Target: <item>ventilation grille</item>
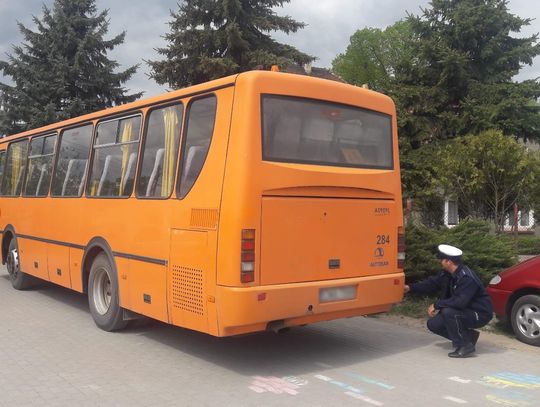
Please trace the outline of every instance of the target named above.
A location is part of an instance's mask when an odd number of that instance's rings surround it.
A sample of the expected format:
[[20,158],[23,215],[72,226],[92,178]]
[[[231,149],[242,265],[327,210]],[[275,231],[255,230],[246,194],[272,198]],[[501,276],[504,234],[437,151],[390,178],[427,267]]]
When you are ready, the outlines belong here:
[[206,229],[216,229],[218,222],[218,213],[217,209],[192,209],[191,214],[191,227]]
[[203,286],[203,272],[200,270],[173,265],[172,290],[172,299],[174,307],[199,315],[204,315]]

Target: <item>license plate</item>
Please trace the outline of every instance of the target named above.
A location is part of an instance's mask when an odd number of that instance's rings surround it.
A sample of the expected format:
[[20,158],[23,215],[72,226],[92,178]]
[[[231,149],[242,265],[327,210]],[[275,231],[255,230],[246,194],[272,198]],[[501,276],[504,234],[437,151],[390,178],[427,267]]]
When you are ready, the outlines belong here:
[[355,299],[357,294],[357,285],[350,286],[346,286],[327,288],[321,288],[319,292],[319,302],[324,303],[338,301],[342,301]]

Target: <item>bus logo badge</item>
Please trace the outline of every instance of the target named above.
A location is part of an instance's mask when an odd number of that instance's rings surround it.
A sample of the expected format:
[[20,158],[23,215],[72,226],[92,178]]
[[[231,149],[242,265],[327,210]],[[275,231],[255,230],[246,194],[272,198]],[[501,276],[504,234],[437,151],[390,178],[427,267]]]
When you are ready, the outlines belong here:
[[375,253],[374,254],[376,258],[384,257],[384,248],[380,247],[379,247],[375,249]]

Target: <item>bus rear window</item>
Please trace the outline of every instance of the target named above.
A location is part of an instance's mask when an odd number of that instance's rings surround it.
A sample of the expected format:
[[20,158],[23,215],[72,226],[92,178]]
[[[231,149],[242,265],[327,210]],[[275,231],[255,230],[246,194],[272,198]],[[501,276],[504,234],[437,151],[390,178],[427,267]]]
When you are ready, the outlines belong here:
[[392,135],[391,116],[374,111],[333,103],[287,96],[262,95],[263,160],[270,161],[300,163],[334,166],[382,169],[393,169],[392,150]]

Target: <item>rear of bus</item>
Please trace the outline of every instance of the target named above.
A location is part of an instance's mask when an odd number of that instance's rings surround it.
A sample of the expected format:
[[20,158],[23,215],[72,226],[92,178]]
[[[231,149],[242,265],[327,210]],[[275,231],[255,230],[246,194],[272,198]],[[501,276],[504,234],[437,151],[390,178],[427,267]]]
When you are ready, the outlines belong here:
[[321,321],[388,311],[392,304],[402,301],[404,280],[403,267],[404,251],[398,146],[394,105],[390,98],[372,91],[336,82],[291,74],[255,71],[238,75],[236,82],[233,111],[226,162],[218,240],[216,301],[220,336],[280,328]]

